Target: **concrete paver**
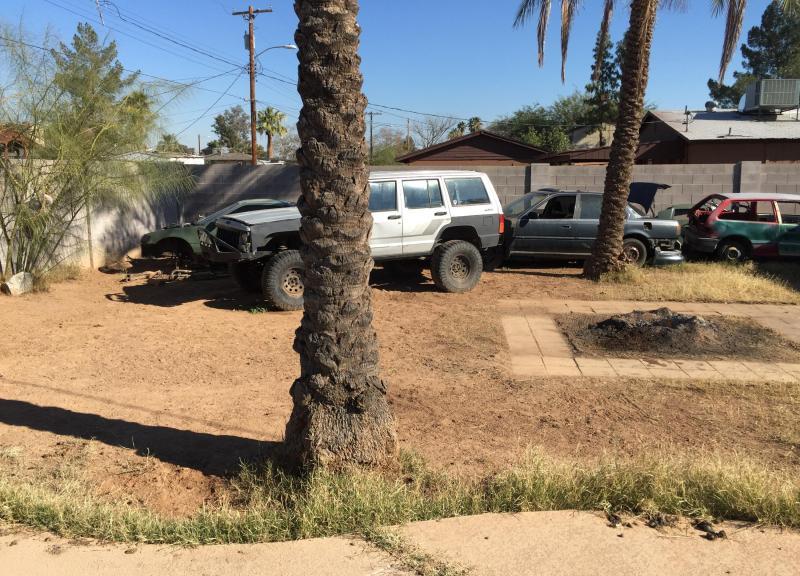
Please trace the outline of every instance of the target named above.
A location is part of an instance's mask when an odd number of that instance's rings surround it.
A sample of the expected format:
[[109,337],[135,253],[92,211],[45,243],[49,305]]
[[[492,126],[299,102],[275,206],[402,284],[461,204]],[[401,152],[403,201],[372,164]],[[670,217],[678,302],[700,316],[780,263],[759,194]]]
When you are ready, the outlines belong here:
[[500,302],[504,315],[502,321],[512,358],[512,370],[516,376],[527,377],[548,375],[559,376],[662,378],[693,378],[713,380],[766,381],[791,382],[800,380],[800,364],[783,364],[763,362],[740,362],[733,360],[672,360],[575,357],[574,351],[553,319],[553,314],[570,313],[584,313],[613,314],[667,307],[679,312],[710,315],[721,314],[752,319],[794,341],[800,342],[800,324],[793,321],[800,307],[787,305],[713,304],[670,302],[578,301],[547,299],[543,300],[507,300]]
[[800,555],[800,533],[723,524],[718,526],[728,534],[728,539],[711,542],[701,537],[701,533],[688,526],[663,530],[650,529],[641,524],[628,528],[610,528],[604,518],[591,513],[562,511],[509,514],[493,514],[417,523],[404,527],[402,533],[428,553],[472,569],[474,576],[540,576],[613,574],[619,576],[649,576],[701,574],[705,576],[722,576],[727,574],[784,576],[797,575]]
[[148,545],[141,546],[129,545],[72,544],[68,541],[43,535],[21,537],[10,535],[0,537],[0,571],[5,576],[133,576],[189,575],[240,576],[254,574],[278,574],[284,576],[408,576],[413,573],[397,568],[395,559],[362,541],[343,538],[329,538],[265,544],[204,546],[194,548]]

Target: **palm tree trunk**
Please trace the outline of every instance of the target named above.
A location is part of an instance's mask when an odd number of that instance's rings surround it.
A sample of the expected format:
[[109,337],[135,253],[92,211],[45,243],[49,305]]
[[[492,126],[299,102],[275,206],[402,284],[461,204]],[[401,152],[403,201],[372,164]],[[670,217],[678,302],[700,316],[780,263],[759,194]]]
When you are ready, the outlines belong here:
[[591,257],[586,261],[584,272],[587,277],[594,279],[621,266],[623,262],[621,257],[627,201],[634,163],[639,144],[639,134],[644,104],[644,97],[648,79],[650,51],[659,0],[632,0],[629,28],[625,36],[624,53],[622,68],[619,112],[606,173],[603,201],[597,236]]
[[300,23],[295,37],[299,50],[299,91],[304,104],[298,120],[302,195],[298,204],[301,214],[302,257],[306,266],[304,314],[293,345],[300,356],[301,374],[291,387],[293,410],[286,427],[285,442],[289,458],[307,466],[377,465],[395,456],[397,444],[393,418],[386,399],[387,385],[380,377],[377,336],[372,326],[373,316],[368,278],[373,265],[369,244],[372,218],[368,208],[368,176],[364,112],[366,107],[358,52],[360,29],[356,21],[358,0],[295,0],[295,7]]
[[267,133],[267,160],[271,162],[272,161],[273,153],[273,137],[271,133]]

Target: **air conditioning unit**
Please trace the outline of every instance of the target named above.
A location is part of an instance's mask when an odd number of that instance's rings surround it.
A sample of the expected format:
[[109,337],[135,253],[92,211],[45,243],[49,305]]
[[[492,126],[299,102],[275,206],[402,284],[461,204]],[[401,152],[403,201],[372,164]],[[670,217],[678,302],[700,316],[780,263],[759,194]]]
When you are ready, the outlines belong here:
[[748,85],[739,107],[740,112],[749,114],[768,113],[776,113],[800,107],[800,79],[763,79],[752,84]]

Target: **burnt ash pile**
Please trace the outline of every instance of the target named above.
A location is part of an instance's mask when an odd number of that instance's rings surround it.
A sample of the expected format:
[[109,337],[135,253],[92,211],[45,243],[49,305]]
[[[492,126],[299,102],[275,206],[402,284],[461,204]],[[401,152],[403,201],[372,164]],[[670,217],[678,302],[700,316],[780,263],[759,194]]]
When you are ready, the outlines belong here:
[[588,326],[588,330],[600,345],[606,349],[615,350],[619,349],[645,351],[661,348],[672,350],[696,350],[706,348],[719,343],[718,327],[712,322],[700,316],[678,313],[665,307],[650,311],[635,311],[631,313],[616,315]]

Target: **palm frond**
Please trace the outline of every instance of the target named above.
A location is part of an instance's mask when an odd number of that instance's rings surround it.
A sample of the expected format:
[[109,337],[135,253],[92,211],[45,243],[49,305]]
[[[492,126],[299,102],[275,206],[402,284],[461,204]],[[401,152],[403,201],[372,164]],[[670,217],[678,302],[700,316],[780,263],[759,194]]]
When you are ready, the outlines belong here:
[[741,32],[747,0],[713,0],[712,7],[716,14],[720,14],[724,10],[727,12],[725,33],[723,43],[723,49],[720,61],[718,82],[723,82],[726,71],[734,52]]
[[[605,42],[609,37],[609,32],[610,24],[613,14],[614,4],[614,0],[605,0],[604,7],[603,18],[601,22],[600,34],[601,42]],[[603,54],[602,50],[598,50],[597,57],[593,74],[592,81],[596,81],[599,77],[602,65],[603,58]]]
[[520,4],[514,24],[514,27],[521,27],[531,19],[538,10],[537,40],[538,48],[538,65],[543,67],[546,35],[551,8],[551,0],[523,0]]
[[561,54],[562,58],[561,71],[562,84],[565,82],[565,70],[568,50],[569,38],[575,14],[580,0],[562,0],[561,9]]

